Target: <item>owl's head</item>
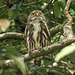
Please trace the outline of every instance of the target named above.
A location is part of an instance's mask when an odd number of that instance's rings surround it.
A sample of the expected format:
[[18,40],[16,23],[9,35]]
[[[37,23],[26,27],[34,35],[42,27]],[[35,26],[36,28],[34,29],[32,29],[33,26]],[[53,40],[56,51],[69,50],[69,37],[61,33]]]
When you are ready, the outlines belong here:
[[33,10],[35,11],[32,11],[28,17],[28,22],[37,20],[41,20],[39,21],[44,20],[45,21],[46,20],[44,15],[41,11],[37,10]]

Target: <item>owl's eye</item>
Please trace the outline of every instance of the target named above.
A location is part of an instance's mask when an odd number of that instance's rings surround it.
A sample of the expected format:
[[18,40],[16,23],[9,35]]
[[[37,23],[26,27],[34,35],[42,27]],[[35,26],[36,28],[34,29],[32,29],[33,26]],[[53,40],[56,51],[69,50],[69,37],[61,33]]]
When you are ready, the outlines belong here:
[[33,12],[32,15],[35,15]]
[[39,14],[42,14],[40,11]]

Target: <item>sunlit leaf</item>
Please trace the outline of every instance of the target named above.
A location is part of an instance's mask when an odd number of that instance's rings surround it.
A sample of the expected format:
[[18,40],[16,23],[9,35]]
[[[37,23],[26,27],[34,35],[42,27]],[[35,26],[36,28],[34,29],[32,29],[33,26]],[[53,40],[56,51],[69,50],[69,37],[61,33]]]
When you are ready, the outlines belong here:
[[70,12],[73,17],[75,17],[75,11],[72,9],[70,9]]
[[5,47],[5,48],[7,51],[7,56],[14,60],[18,68],[19,68],[23,75],[26,75],[26,66],[24,62],[24,59],[16,56],[20,55],[18,53],[14,48],[10,47]]
[[57,62],[62,58],[74,52],[75,52],[75,43],[71,45],[64,48],[56,55],[55,60]]
[[16,57],[12,55],[10,55],[11,57],[15,62],[18,68],[19,68],[23,75],[26,75],[26,66],[24,62],[24,61],[23,57],[22,59],[18,57]]

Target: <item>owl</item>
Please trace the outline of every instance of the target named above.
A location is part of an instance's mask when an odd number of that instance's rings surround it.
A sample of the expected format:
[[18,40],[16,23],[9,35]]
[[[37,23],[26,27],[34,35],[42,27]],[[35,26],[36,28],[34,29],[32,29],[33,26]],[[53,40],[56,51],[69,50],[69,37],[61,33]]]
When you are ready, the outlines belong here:
[[[25,33],[26,45],[29,51],[30,50],[34,50],[42,48],[49,45],[50,43],[50,30],[46,22],[46,19],[44,15],[41,11],[37,10],[35,10],[31,12],[28,17],[27,25],[25,29]],[[38,61],[36,60],[35,60],[36,62]]]

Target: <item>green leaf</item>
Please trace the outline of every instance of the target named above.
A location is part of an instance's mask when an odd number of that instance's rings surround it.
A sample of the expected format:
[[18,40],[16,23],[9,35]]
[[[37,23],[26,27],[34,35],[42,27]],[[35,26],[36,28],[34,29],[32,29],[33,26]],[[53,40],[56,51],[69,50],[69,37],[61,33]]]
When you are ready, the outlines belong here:
[[5,75],[17,75],[15,72],[14,73],[12,69],[8,69],[2,74]]
[[20,7],[22,2],[15,4],[9,9],[8,13],[9,19],[16,19],[19,15],[20,11]]
[[43,60],[42,64],[46,66],[50,65],[51,61],[51,59],[49,58],[43,57],[42,60]]
[[0,5],[3,1],[5,0],[0,0]]
[[56,55],[55,60],[57,62],[62,58],[74,52],[75,52],[75,43],[73,44],[68,46],[64,48]]
[[[36,68],[33,72],[32,75],[36,75],[38,73],[41,73],[41,75],[48,75],[47,71],[41,67]],[[38,74],[38,75],[39,75],[40,74]]]
[[75,17],[75,11],[72,9],[70,9],[70,14],[71,12],[72,17]]
[[6,14],[2,14],[9,8],[7,7],[5,8],[0,8],[0,18],[7,18],[7,15]]
[[25,62],[24,64],[24,59],[22,58],[16,57],[12,55],[10,55],[11,57],[15,62],[17,66],[20,70],[22,73],[22,75],[27,75],[26,72],[26,67],[27,69]]
[[10,58],[14,60],[18,68],[19,68],[23,75],[26,75],[26,66],[24,62],[24,59],[16,56],[18,56],[18,53],[14,48],[10,47],[5,47],[6,51],[7,49],[7,54]]
[[66,0],[57,0],[63,3],[65,6],[66,4]]
[[72,0],[71,7],[75,12],[75,0]]
[[19,56],[19,54],[14,48],[10,47],[7,46],[6,48],[6,46],[4,47],[7,51],[6,55],[7,53],[8,57],[10,53],[10,55]]
[[54,13],[56,17],[61,18],[62,11],[60,10],[63,9],[64,9],[64,5],[63,2],[59,1],[56,1],[54,4]]

